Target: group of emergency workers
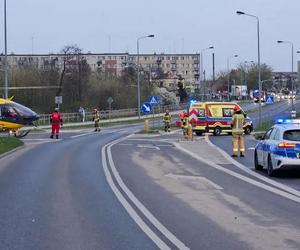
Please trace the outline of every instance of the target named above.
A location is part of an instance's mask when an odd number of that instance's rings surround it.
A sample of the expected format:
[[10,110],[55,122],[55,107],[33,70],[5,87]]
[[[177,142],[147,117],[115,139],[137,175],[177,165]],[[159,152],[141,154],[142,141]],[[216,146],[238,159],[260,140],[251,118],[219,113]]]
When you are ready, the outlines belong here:
[[[239,153],[241,158],[245,156],[245,147],[243,133],[244,135],[244,130],[243,126],[245,122],[245,115],[242,111],[240,107],[237,105],[233,107],[232,124],[232,146],[233,152],[232,157],[238,157]],[[188,132],[189,122],[189,117],[187,112],[183,111],[179,113],[179,115],[181,123],[181,127],[183,131],[183,135],[186,136]]]
[[[59,112],[59,108],[55,108],[54,112],[51,114],[50,118],[50,122],[52,130],[51,133],[50,137],[52,140],[55,136],[56,139],[59,139],[59,135],[60,129],[63,125],[63,121],[61,113]],[[98,110],[96,109],[93,110],[93,115],[92,119],[94,122],[95,132],[99,132],[101,131],[100,126],[100,114]]]
[[[240,107],[237,105],[233,107],[232,124],[232,144],[233,152],[232,157],[237,157],[240,152],[240,157],[245,157],[245,149],[244,140],[243,136],[244,132],[243,126],[245,121],[245,117]],[[55,108],[55,111],[51,114],[50,118],[50,122],[52,127],[52,130],[50,138],[53,139],[54,137],[59,138],[59,131],[63,124],[62,116],[60,113],[58,108]],[[187,112],[183,111],[179,115],[184,136],[186,136],[188,132],[189,122],[189,117]],[[92,120],[94,121],[95,132],[101,132],[100,125],[100,114],[98,110],[94,108],[93,112],[93,116]],[[171,116],[169,110],[167,110],[163,117],[164,127],[165,132],[170,132]]]

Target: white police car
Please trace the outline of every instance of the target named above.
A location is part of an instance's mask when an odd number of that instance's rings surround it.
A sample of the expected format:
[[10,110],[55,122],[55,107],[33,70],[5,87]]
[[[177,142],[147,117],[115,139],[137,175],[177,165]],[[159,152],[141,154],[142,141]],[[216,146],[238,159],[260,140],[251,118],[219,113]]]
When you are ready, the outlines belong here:
[[269,176],[273,175],[274,170],[285,167],[290,166],[298,166],[300,169],[300,120],[284,119],[278,119],[275,125],[270,128],[265,134],[260,142],[256,145],[254,155],[255,169],[260,170],[265,167]]

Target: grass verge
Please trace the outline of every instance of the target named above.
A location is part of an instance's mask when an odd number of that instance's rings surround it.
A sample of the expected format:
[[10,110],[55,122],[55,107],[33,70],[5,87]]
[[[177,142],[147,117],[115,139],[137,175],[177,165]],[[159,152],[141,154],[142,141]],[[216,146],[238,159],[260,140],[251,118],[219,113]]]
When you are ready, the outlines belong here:
[[20,140],[16,138],[12,137],[0,137],[0,155],[13,149],[23,145],[24,143]]

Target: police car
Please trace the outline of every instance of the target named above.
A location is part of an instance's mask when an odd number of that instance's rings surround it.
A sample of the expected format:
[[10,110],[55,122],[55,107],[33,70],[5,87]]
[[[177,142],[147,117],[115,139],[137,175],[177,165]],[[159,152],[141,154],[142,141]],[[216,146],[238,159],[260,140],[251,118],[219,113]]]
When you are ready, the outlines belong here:
[[274,170],[281,168],[291,166],[295,166],[300,168],[300,120],[284,119],[278,119],[275,125],[270,128],[265,134],[260,142],[256,145],[254,155],[255,169],[260,170],[266,168],[269,176],[273,176]]

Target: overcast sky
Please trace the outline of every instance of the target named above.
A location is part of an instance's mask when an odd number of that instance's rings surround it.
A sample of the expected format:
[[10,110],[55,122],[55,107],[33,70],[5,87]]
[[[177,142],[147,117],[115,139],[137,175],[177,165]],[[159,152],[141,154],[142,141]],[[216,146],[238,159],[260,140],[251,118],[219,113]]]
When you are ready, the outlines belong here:
[[[236,15],[235,11],[240,10],[260,17],[261,33],[261,60],[273,67],[274,71],[291,71],[291,47],[287,44],[277,44],[276,40],[288,40],[294,43],[295,51],[300,50],[299,22],[300,18],[300,0],[294,0],[154,0],[149,1],[141,0],[32,0],[7,0],[8,36],[8,52],[21,53],[40,53],[59,52],[66,44],[78,44],[85,52],[90,51],[95,53],[112,52],[123,52],[136,53],[136,38],[143,35],[155,34],[155,38],[142,40],[140,44],[140,53],[196,53],[211,45],[215,46],[216,71],[225,70],[227,57],[236,54],[240,57],[229,60],[234,68],[238,63],[252,60],[257,61],[257,50],[256,19],[249,17]],[[211,74],[212,69],[211,55],[212,51],[205,51],[204,56],[204,68]],[[3,35],[3,6],[4,0],[1,0],[0,12],[1,16],[0,28]],[[0,51],[4,51],[4,40],[1,34]],[[295,63],[294,68],[296,71],[296,61],[300,58],[300,54],[295,54]]]

